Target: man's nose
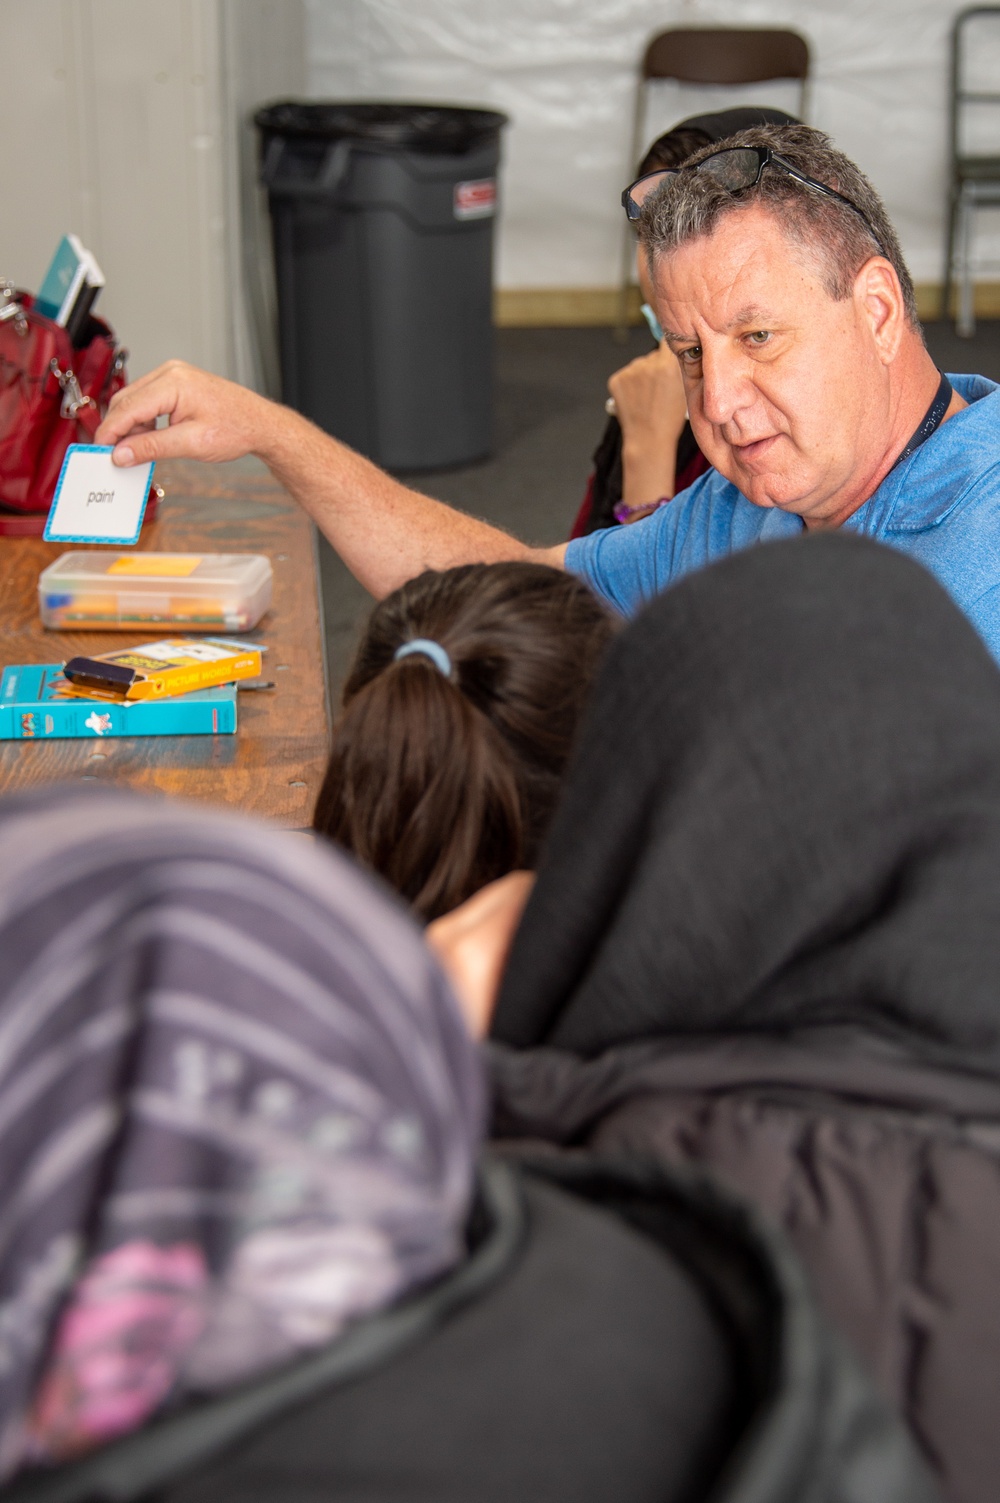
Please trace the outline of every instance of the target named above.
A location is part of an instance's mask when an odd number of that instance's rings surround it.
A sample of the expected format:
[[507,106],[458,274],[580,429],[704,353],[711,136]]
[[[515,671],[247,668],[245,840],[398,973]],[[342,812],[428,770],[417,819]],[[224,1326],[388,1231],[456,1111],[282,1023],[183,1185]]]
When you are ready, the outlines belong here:
[[714,425],[722,426],[731,421],[737,413],[753,404],[756,394],[744,361],[734,353],[703,351],[702,370],[702,405],[705,418]]

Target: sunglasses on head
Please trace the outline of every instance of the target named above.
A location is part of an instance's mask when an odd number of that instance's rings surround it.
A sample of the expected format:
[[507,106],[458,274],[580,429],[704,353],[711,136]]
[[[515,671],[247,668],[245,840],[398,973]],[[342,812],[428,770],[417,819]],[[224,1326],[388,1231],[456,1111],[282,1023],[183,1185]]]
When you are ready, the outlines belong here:
[[635,222],[640,218],[645,201],[669,179],[688,172],[708,175],[728,192],[735,194],[757,185],[766,166],[776,168],[805,186],[848,207],[864,224],[881,254],[885,255],[884,249],[867,216],[852,200],[806,174],[767,147],[745,147],[724,148],[691,166],[660,170],[645,174],[624,190],[621,201],[630,221]]

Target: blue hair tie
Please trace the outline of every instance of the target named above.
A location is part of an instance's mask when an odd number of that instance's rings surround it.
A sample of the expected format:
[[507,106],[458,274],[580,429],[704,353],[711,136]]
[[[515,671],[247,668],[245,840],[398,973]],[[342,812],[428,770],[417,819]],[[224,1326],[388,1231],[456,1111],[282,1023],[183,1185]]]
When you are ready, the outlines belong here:
[[394,662],[411,655],[422,655],[429,659],[446,678],[450,678],[452,673],[451,659],[445,649],[438,643],[430,639],[417,638],[403,644],[394,652]]

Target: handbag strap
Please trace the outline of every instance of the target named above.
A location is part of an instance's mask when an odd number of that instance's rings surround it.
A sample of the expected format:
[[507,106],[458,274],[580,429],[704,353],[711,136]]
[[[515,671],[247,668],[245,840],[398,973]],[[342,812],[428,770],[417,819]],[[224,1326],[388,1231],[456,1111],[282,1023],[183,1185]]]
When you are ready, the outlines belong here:
[[17,292],[13,284],[5,279],[0,278],[0,325],[11,320],[16,330],[22,337],[28,334],[28,323],[23,306],[18,297]]
[[85,434],[88,440],[92,441],[101,421],[101,413],[93,399],[82,391],[78,379],[72,369],[61,370],[55,357],[50,360],[50,369],[63,392],[60,408],[60,416],[65,419],[75,421]]

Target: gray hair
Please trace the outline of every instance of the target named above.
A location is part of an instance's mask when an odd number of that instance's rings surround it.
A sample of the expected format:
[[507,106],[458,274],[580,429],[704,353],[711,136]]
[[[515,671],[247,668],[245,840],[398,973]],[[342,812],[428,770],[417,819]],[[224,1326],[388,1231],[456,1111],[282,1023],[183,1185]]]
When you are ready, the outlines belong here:
[[824,285],[834,301],[847,298],[859,269],[874,255],[883,254],[898,275],[909,323],[920,330],[914,288],[895,232],[878,193],[857,166],[831,145],[828,135],[805,125],[757,126],[700,149],[689,157],[684,167],[691,167],[720,151],[736,146],[769,147],[800,171],[840,193],[855,205],[872,229],[850,208],[806,186],[779,169],[765,168],[757,184],[734,195],[709,175],[683,171],[669,179],[646,200],[638,224],[640,239],[651,261],[696,238],[711,234],[725,216],[758,203],[770,209],[788,238],[814,254],[822,265]]

